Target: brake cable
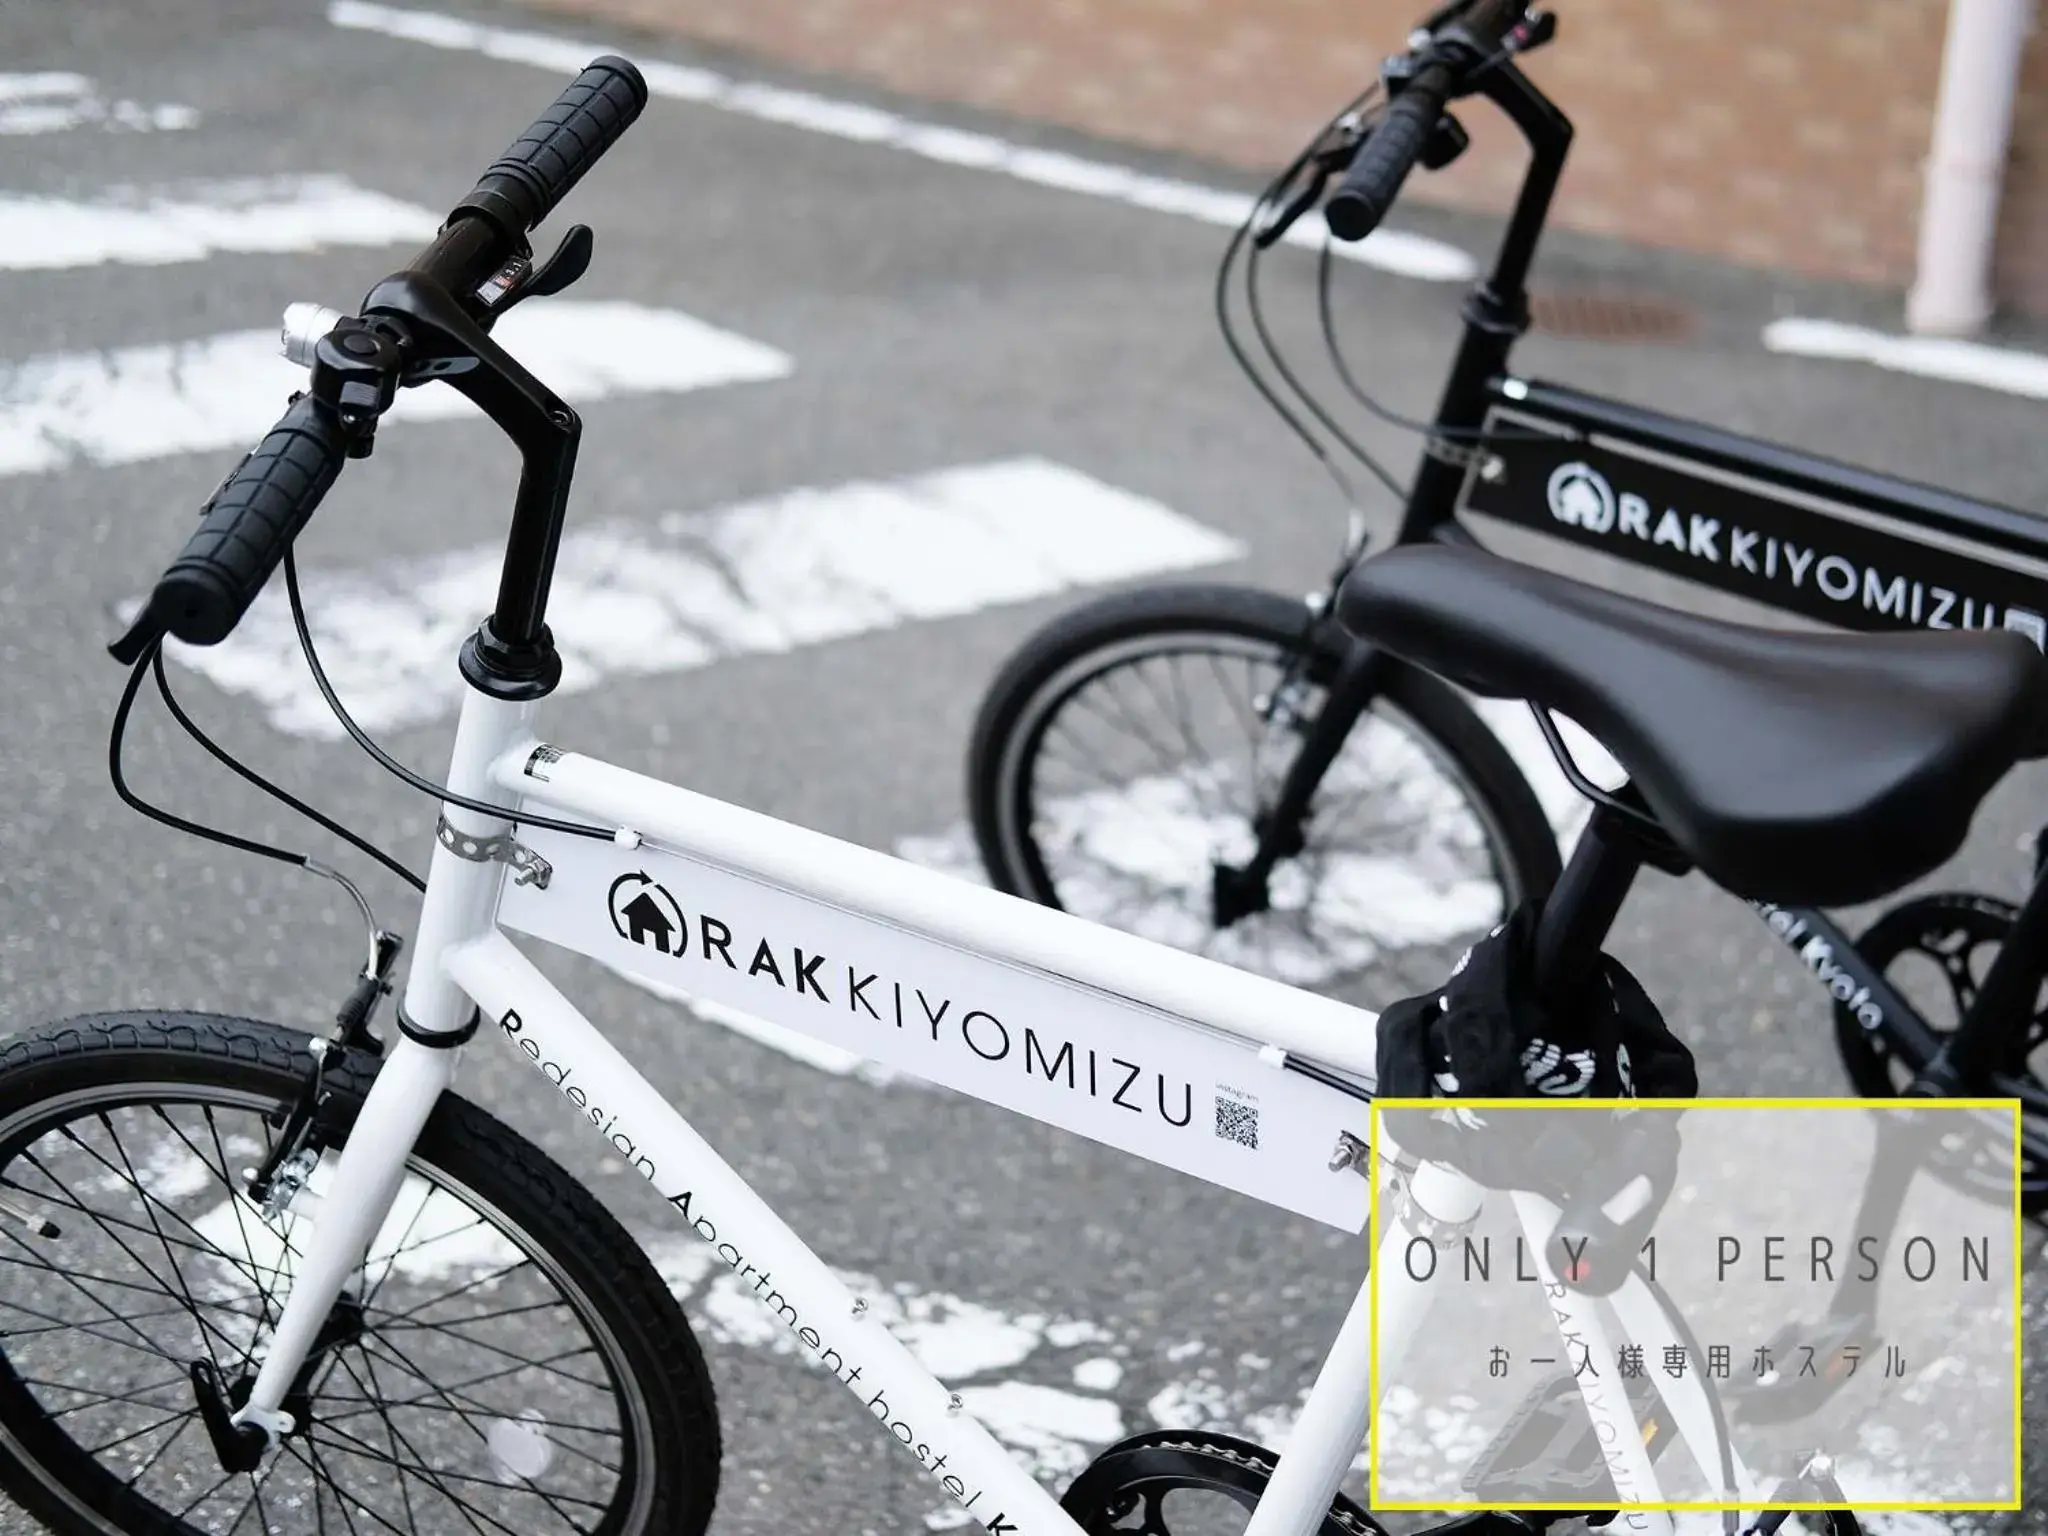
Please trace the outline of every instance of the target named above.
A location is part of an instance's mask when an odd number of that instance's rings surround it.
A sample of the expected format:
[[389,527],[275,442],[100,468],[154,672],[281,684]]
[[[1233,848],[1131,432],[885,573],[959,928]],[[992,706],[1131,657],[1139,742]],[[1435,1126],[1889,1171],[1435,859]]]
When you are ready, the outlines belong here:
[[[1358,95],[1317,134],[1309,149],[1296,157],[1259,195],[1243,222],[1233,232],[1218,267],[1214,290],[1214,310],[1225,345],[1242,373],[1289,430],[1306,446],[1354,510],[1361,504],[1357,490],[1312,428],[1294,411],[1265,376],[1241,340],[1230,310],[1232,277],[1241,258],[1247,271],[1246,307],[1257,305],[1256,286],[1250,269],[1259,256],[1256,246],[1246,255],[1254,225],[1308,162],[1316,145],[1322,143],[1338,123],[1366,105],[1379,88],[1377,83]],[[1339,442],[1379,479],[1397,499],[1406,495],[1402,486],[1378,461],[1339,432]],[[1282,367],[1281,376],[1298,395],[1303,391]],[[1267,335],[1262,339],[1269,356],[1276,351]]]

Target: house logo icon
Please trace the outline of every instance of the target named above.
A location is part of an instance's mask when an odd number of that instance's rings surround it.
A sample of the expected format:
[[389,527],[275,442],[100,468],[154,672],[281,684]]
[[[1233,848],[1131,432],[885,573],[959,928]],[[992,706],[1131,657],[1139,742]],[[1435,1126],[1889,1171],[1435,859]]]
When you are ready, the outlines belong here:
[[611,884],[608,894],[608,907],[613,928],[622,939],[670,955],[682,955],[687,945],[687,933],[680,907],[666,889],[643,870],[622,875]]
[[1586,462],[1574,461],[1559,466],[1550,476],[1547,486],[1547,501],[1553,517],[1565,524],[1581,528],[1590,533],[1605,534],[1614,526],[1617,506],[1615,493],[1605,476]]

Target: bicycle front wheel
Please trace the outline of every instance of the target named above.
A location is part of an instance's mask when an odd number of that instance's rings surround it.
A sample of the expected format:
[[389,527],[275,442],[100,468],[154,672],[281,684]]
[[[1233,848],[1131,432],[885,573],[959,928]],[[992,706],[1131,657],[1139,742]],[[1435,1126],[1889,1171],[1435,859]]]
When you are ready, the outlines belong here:
[[1395,663],[1315,793],[1299,852],[1279,864],[1265,886],[1263,908],[1239,915],[1218,906],[1218,871],[1242,866],[1256,847],[1258,818],[1273,799],[1343,657],[1335,642],[1313,637],[1300,601],[1234,585],[1156,586],[1112,594],[1064,614],[1027,642],[996,679],[979,712],[968,760],[972,832],[996,888],[1293,984],[1373,1007],[1438,985],[1459,955],[1526,895],[1549,889],[1559,869],[1556,838],[1536,798],[1499,741],[1447,684]]
[[[381,1532],[702,1536],[715,1498],[720,1445],[710,1379],[675,1299],[618,1223],[546,1155],[473,1106],[444,1094],[414,1150],[396,1203],[284,1405],[296,1424],[254,1471],[227,1471],[206,1428],[193,1364],[208,1366],[231,1408],[242,1403],[290,1287],[333,1153],[303,1160],[305,1191],[273,1218],[243,1195],[242,1170],[263,1161],[310,1065],[306,1037],[269,1024],[194,1014],[126,1013],[74,1019],[7,1041],[0,1056],[0,1486],[57,1532],[248,1536]],[[375,1063],[352,1059],[329,1068],[333,1149],[343,1144]]]

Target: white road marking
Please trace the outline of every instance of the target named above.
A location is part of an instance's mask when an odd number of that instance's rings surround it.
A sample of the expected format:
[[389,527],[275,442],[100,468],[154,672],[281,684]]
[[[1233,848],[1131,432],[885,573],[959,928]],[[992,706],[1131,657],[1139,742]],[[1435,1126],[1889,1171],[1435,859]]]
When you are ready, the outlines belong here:
[[371,246],[431,239],[441,221],[424,209],[363,189],[340,176],[298,176],[228,181],[204,181],[158,187],[109,189],[86,201],[39,194],[0,191],[0,270],[45,270],[119,263],[154,265],[198,260],[216,252],[294,252],[338,245]]
[[[42,471],[80,464],[122,464],[185,452],[251,448],[275,422],[292,390],[305,386],[305,372],[279,355],[276,329],[223,334],[188,342],[52,355],[0,366],[0,475]],[[623,302],[551,300],[523,307],[502,318],[493,335],[562,397],[576,404],[620,394],[677,391],[784,377],[794,365],[784,353],[681,313]],[[385,419],[389,423],[476,417],[476,408],[444,383],[407,390]]]
[[1110,1357],[1096,1357],[1081,1362],[1074,1367],[1071,1376],[1077,1386],[1093,1391],[1111,1392],[1121,1383],[1124,1368],[1120,1363]]
[[1766,350],[1793,356],[1861,362],[1883,368],[1951,382],[1959,382],[2033,398],[2048,398],[2048,356],[1945,338],[1903,336],[1831,321],[1791,317],[1771,322],[1762,333]]
[[[568,534],[559,552],[549,618],[565,660],[561,692],[583,692],[610,678],[692,669],[749,653],[770,653],[1064,592],[1082,586],[1215,564],[1241,556],[1242,546],[1155,503],[1054,463],[1025,457],[904,478],[798,491],[706,512],[668,515],[657,538],[639,529],[597,526]],[[338,695],[366,730],[388,730],[450,713],[462,686],[453,658],[494,596],[503,549],[495,543],[378,571],[308,576],[302,583],[315,644]],[[336,740],[343,734],[306,674],[282,583],[273,581],[229,640],[211,649],[172,645],[171,655],[227,691],[255,699],[275,727],[291,734]]]
[[200,120],[196,109],[178,104],[145,104],[126,99],[103,98],[91,78],[68,72],[47,71],[31,73],[0,73],[0,135],[39,135],[93,125],[111,131],[172,131],[193,128]]
[[[1043,1479],[1061,1484],[1077,1473],[1095,1452],[1125,1434],[1121,1408],[1106,1396],[1007,1379],[985,1380],[1019,1367],[1043,1351],[1072,1351],[1113,1342],[1108,1331],[1088,1320],[1033,1313],[1012,1315],[953,1295],[885,1282],[872,1275],[840,1270],[840,1281],[870,1302],[871,1315],[907,1346],[927,1371],[959,1391],[967,1410]],[[646,1245],[650,1257],[705,1338],[715,1343],[761,1349],[816,1365],[817,1355],[801,1348],[782,1322],[707,1244],[692,1236],[664,1236]],[[943,1509],[934,1511],[928,1527],[942,1530],[954,1523]]]
[[[727,76],[704,68],[657,61],[639,61],[651,95],[700,104],[849,141],[881,145],[934,160],[1235,229],[1254,205],[1250,194],[1146,174],[1116,163],[1015,144],[990,135],[921,122],[874,106]],[[477,23],[442,14],[353,0],[334,0],[326,13],[331,24],[573,75],[593,57],[617,49],[598,43]],[[1477,275],[1477,264],[1467,252],[1446,243],[1403,231],[1383,229],[1358,244],[1333,243],[1335,255],[1400,275],[1436,282],[1465,282]],[[1286,243],[1320,248],[1326,232],[1319,213],[1311,213],[1289,232]]]

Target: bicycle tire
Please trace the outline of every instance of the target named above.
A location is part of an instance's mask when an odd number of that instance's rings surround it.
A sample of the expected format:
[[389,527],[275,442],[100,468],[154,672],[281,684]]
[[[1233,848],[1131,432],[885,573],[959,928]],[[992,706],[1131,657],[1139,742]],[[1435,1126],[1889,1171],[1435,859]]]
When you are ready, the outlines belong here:
[[[696,1340],[669,1289],[617,1220],[547,1155],[490,1115],[451,1093],[444,1093],[415,1145],[408,1172],[426,1191],[396,1247],[365,1262],[362,1332],[353,1343],[367,1369],[346,1365],[347,1342],[332,1353],[360,1389],[367,1379],[382,1400],[332,1416],[333,1444],[367,1447],[381,1458],[384,1444],[368,1414],[375,1412],[390,1446],[388,1483],[400,1483],[401,1451],[418,1456],[423,1487],[466,1509],[455,1497],[492,1497],[471,1483],[545,1500],[569,1524],[565,1494],[548,1493],[540,1482],[555,1461],[566,1475],[582,1473],[579,1457],[617,1475],[618,1491],[607,1500],[583,1499],[599,1536],[703,1536],[715,1502],[721,1447],[712,1383]],[[193,1013],[131,1012],[84,1016],[43,1027],[0,1044],[0,1181],[12,1200],[76,1225],[94,1181],[67,1180],[75,1205],[52,1192],[37,1148],[85,1144],[76,1131],[135,1113],[139,1123],[196,1126],[201,1105],[219,1163],[189,1135],[182,1145],[226,1184],[230,1157],[245,1155],[232,1128],[224,1140],[218,1121],[291,1105],[311,1064],[306,1035],[259,1021]],[[11,1327],[0,1333],[0,1485],[27,1511],[56,1532],[190,1533],[193,1507],[174,1513],[137,1488],[142,1474],[125,1481],[78,1442],[81,1409],[54,1409],[38,1390],[93,1394],[26,1375],[17,1362],[30,1345]],[[433,1312],[467,1291],[502,1302],[510,1279],[530,1265],[535,1276],[555,1282],[573,1323],[582,1325],[593,1348],[526,1364],[614,1394],[619,1407],[617,1466],[590,1452],[594,1430],[578,1421],[523,1414],[541,1428],[522,1430],[510,1414],[486,1415],[488,1386],[471,1379],[417,1394],[389,1362],[396,1351],[416,1379],[426,1380],[417,1362],[445,1332],[460,1344],[476,1340],[501,1377],[517,1382],[527,1367],[504,1368],[501,1357],[519,1358],[499,1340],[535,1337],[548,1313],[515,1306],[494,1336],[480,1317],[440,1323]],[[319,1448],[330,1371],[310,1388],[307,1427],[272,1451],[253,1487],[273,1486],[274,1500],[258,1504],[257,1529],[308,1530],[412,1528],[375,1473],[366,1478],[387,1508],[372,1517],[356,1487],[290,1503],[270,1479],[295,1464],[324,1477],[330,1464]],[[443,1192],[451,1192],[493,1226],[479,1236],[467,1227],[451,1228],[458,1263],[498,1263],[499,1239],[517,1256],[514,1263],[405,1312],[378,1306],[383,1280],[368,1282],[378,1263],[387,1279],[444,1236],[413,1236],[422,1216]],[[209,1338],[199,1310],[214,1292],[195,1288],[173,1247],[191,1249],[222,1273],[226,1266],[202,1242],[209,1218],[184,1215],[201,1193],[180,1181],[173,1195],[155,1192],[137,1201],[192,1312],[190,1337]],[[366,1055],[330,1056],[323,1083],[334,1092],[331,1147],[343,1144],[378,1064]],[[204,1431],[188,1435],[182,1421],[150,1459],[179,1447],[176,1493],[221,1474]],[[93,1290],[49,1264],[51,1292],[128,1296],[140,1286],[78,1269]],[[399,1411],[436,1412],[462,1421],[436,1433],[431,1462],[400,1426]],[[259,1260],[247,1237],[255,1207],[228,1201],[244,1236],[249,1276],[289,1274],[289,1259]],[[18,1282],[0,1290],[0,1310],[39,1311],[42,1293]],[[118,1245],[150,1249],[144,1225],[98,1216]],[[465,1450],[473,1460],[492,1455],[497,1482],[461,1471]],[[426,1514],[427,1495],[401,1484],[405,1514]],[[11,1232],[0,1250],[17,1267],[29,1246]],[[584,1381],[581,1356],[594,1352],[605,1381]],[[177,1395],[151,1403],[139,1391],[119,1399],[177,1411]],[[438,1282],[448,1272],[446,1249],[424,1270]],[[88,1340],[118,1326],[92,1314]],[[401,1344],[362,1342],[384,1325]],[[158,1166],[152,1152],[139,1166],[123,1147],[128,1172]],[[110,1404],[120,1385],[91,1378]],[[124,1455],[138,1460],[149,1441],[132,1439]],[[77,1260],[58,1237],[50,1245],[71,1265]],[[509,1450],[500,1450],[500,1426],[510,1422]],[[249,1329],[251,1352],[264,1324],[259,1317]],[[155,1315],[139,1300],[133,1318],[147,1319]],[[131,1320],[126,1330],[149,1343],[149,1336]],[[246,1529],[244,1511],[223,1529]],[[551,1363],[560,1357],[577,1361],[574,1371]],[[359,1421],[360,1433],[340,1427],[344,1419]],[[386,1379],[405,1389],[386,1397]],[[283,1249],[291,1250],[291,1227],[284,1228]],[[123,1334],[131,1355],[143,1353]],[[286,1448],[301,1445],[293,1464]],[[183,1156],[168,1138],[161,1146]]]
[[[1832,1008],[1837,1046],[1846,1073],[1858,1095],[1875,1100],[1898,1099],[1950,1035],[1974,997],[1989,962],[1973,973],[1970,956],[1981,949],[1995,956],[2019,915],[2018,905],[2000,898],[1969,891],[1935,891],[1908,898],[1887,908],[1854,941],[1856,950],[1921,1012],[1924,1029],[1907,1030],[1888,1017],[1880,1029],[1869,1028],[1847,1004],[1837,1001]],[[2017,1172],[2020,1207],[2031,1218],[2048,1221],[2048,1119],[2030,1112],[2023,1117]],[[2038,1095],[2048,1087],[2042,1068],[2048,1063],[2048,1017],[2036,1012],[2011,1060],[1997,1064],[1997,1076],[1981,1091],[1994,1098],[2029,1087]],[[2015,1171],[2002,1156],[1986,1169],[1959,1167],[1940,1157],[1931,1164],[1935,1176],[1979,1197],[2004,1195]],[[1949,996],[1929,1000],[1930,968],[1941,978]],[[1901,961],[1915,962],[1919,975],[1899,974],[1895,969]]]
[[[1229,584],[1160,584],[1116,592],[1062,613],[1030,637],[1003,666],[980,705],[966,762],[971,831],[989,880],[997,889],[1050,906],[1064,906],[1033,824],[1037,757],[1060,706],[1134,644],[1175,639],[1218,640],[1262,650],[1281,661],[1310,644],[1309,681],[1326,686],[1344,657],[1340,640],[1307,624],[1303,602],[1270,591]],[[1368,718],[1393,719],[1456,779],[1486,833],[1503,914],[1528,895],[1547,892],[1561,870],[1557,838],[1534,793],[1497,737],[1450,685],[1391,658]]]

